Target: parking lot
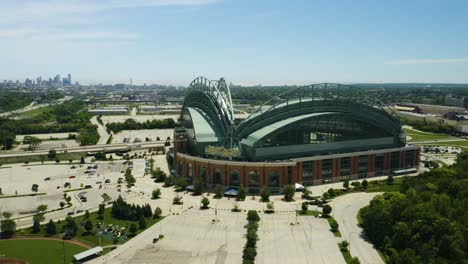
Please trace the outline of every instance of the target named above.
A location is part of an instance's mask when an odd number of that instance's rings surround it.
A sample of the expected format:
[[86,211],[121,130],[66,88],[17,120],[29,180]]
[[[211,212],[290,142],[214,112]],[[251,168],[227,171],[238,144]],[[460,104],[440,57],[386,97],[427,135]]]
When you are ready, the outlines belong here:
[[[113,162],[98,162],[91,164],[80,165],[62,164],[32,164],[28,165],[22,164],[14,164],[2,167],[0,170],[0,187],[4,196],[9,196],[30,194],[34,193],[31,189],[33,184],[38,184],[38,194],[45,193],[45,195],[14,197],[1,199],[0,210],[12,212],[14,218],[28,215],[34,213],[38,205],[46,204],[49,210],[61,208],[59,204],[63,199],[63,194],[65,190],[72,198],[72,208],[66,209],[67,212],[79,210],[83,210],[96,208],[103,200],[101,196],[105,193],[111,197],[111,199],[116,199],[119,195],[132,197],[136,196],[134,187],[129,192],[124,183],[118,185],[118,178],[124,179],[124,173],[128,165],[126,165],[122,160]],[[132,173],[137,179],[143,177],[145,170],[145,159],[138,159],[133,161],[134,164]],[[78,194],[85,191],[86,200],[79,199]],[[97,165],[96,169],[93,168]]]

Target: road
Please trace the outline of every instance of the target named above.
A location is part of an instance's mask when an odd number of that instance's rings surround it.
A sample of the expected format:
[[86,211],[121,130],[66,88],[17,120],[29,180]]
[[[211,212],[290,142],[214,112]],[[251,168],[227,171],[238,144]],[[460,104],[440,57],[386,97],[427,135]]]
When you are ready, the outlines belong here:
[[52,105],[60,104],[73,98],[72,96],[65,96],[65,97],[60,99],[53,103],[49,104],[36,104],[32,103],[29,105],[23,108],[19,109],[13,111],[0,113],[0,116],[8,116],[14,114],[16,114],[32,110],[39,108],[46,107]]
[[110,135],[104,126],[98,122],[97,117],[98,116],[93,116],[90,120],[92,124],[97,126],[97,130],[99,134],[100,138],[97,144],[97,145],[101,145],[106,144],[108,139],[109,139]]
[[350,252],[353,257],[358,257],[361,263],[366,264],[374,264],[385,263],[383,261],[371,243],[366,240],[363,230],[359,225],[356,217],[359,210],[363,207],[368,206],[373,197],[381,193],[353,193],[345,195],[336,198],[330,203],[333,209],[332,213],[339,224],[339,229],[342,234],[344,239],[350,243]]
[[[56,148],[57,153],[65,153],[63,152],[72,153],[88,152],[107,151],[127,150],[131,149],[133,150],[144,149],[159,146],[164,146],[164,143],[148,142],[142,142],[140,143],[119,143],[99,145],[85,146],[74,147],[66,148]],[[0,152],[0,158],[5,157],[26,156],[43,155],[48,154],[49,150],[43,150],[39,151],[24,151],[20,152],[14,151],[9,151],[5,152],[5,151]]]

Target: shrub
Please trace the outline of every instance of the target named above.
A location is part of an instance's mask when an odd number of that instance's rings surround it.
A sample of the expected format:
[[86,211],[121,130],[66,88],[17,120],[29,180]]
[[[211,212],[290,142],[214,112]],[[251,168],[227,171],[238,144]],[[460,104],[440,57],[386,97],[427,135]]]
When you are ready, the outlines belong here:
[[202,206],[201,208],[203,209],[207,209],[209,208],[209,204],[210,202],[208,198],[207,197],[203,197],[201,200]]
[[161,194],[161,190],[158,188],[154,190],[153,189],[152,195],[152,199],[159,199]]
[[328,216],[331,212],[332,211],[332,207],[329,205],[327,204],[323,206],[322,211],[325,216]]
[[249,210],[247,214],[247,220],[250,222],[256,222],[260,221],[260,218],[256,210]]
[[285,201],[293,201],[294,196],[295,192],[295,187],[292,185],[286,185],[283,190],[284,198]]
[[269,189],[265,187],[264,186],[261,190],[261,198],[262,202],[267,202],[269,201],[270,193]]
[[246,193],[244,188],[241,184],[238,189],[238,195],[237,200],[240,201],[244,201],[246,197]]
[[214,198],[219,199],[223,197],[223,190],[221,186],[219,185],[215,187],[214,194],[215,192]]
[[162,211],[160,207],[156,207],[155,212],[154,210],[153,218],[156,219],[160,218],[162,215]]
[[182,197],[178,195],[177,196],[173,198],[173,204],[174,204],[178,205],[183,204],[182,199]]

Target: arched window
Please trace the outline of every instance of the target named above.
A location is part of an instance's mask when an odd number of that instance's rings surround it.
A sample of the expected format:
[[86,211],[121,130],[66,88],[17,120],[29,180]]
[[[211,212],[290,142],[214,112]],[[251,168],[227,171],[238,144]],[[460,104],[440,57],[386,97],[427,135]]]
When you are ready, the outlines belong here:
[[221,186],[222,182],[222,178],[221,171],[219,168],[215,168],[213,175],[213,184],[220,184]]
[[188,163],[187,168],[187,176],[189,177],[193,177],[193,167],[191,163]]
[[179,170],[178,171],[179,175],[183,175],[184,167],[183,162],[179,160],[179,164],[178,168]]
[[279,187],[280,176],[279,172],[275,170],[276,171],[272,171],[269,173],[268,182],[268,187]]
[[259,188],[260,186],[260,176],[258,172],[253,170],[248,173],[248,187],[251,188]]
[[206,170],[205,166],[200,166],[199,169],[199,176],[200,180],[206,180]]
[[231,170],[230,177],[230,185],[233,186],[239,186],[240,184],[240,175],[239,171],[234,169],[235,170]]

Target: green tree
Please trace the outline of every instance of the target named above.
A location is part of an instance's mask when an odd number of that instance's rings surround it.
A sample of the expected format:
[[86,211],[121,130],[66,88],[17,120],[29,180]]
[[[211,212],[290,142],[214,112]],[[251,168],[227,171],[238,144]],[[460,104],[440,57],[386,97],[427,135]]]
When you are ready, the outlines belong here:
[[87,220],[84,225],[84,227],[87,233],[90,234],[93,229],[93,225],[91,221],[89,220]]
[[139,224],[139,228],[141,229],[145,229],[147,225],[146,222],[146,221],[144,217],[142,217],[141,219],[140,217]]
[[159,188],[155,188],[157,189],[153,190],[152,195],[152,199],[159,199],[161,194],[161,190]]
[[16,136],[15,134],[11,132],[6,130],[2,130],[1,132],[0,130],[0,137],[1,139],[0,144],[2,144],[4,150],[5,148],[8,150],[12,148],[12,147],[15,143]]
[[174,182],[174,183],[178,188],[179,186],[179,190],[185,190],[185,189],[187,186],[187,182],[185,178],[185,177],[180,176],[182,177],[180,177],[176,178]]
[[308,203],[307,202],[303,202],[301,205],[301,210],[304,214],[305,213],[308,211]]
[[293,185],[287,185],[283,188],[284,200],[287,201],[292,201],[294,200],[295,188]]
[[90,215],[89,210],[86,210],[84,216],[85,219],[90,219]]
[[31,191],[34,192],[38,192],[39,188],[39,185],[37,184],[33,184],[31,188]]
[[75,220],[71,217],[66,217],[65,221],[64,230],[67,233],[73,236],[76,236],[78,228],[78,226]]
[[57,233],[56,226],[56,225],[53,220],[50,220],[46,225],[46,233],[49,235],[55,235]]
[[244,201],[246,197],[246,195],[245,188],[241,185],[239,185],[238,192],[237,200],[240,201]]
[[346,179],[343,183],[343,188],[347,190],[348,189],[349,189],[350,184],[348,179]]
[[11,237],[15,234],[16,230],[16,225],[15,221],[10,219],[10,217],[5,217],[5,214],[2,215],[6,218],[5,219],[1,221],[1,225],[2,229],[1,230],[1,234],[2,238],[7,238]]
[[155,212],[154,210],[153,218],[155,219],[159,219],[161,217],[162,213],[162,211],[160,207],[156,207]]
[[201,195],[204,191],[204,185],[203,181],[199,180],[195,180],[194,183],[194,193],[192,194],[197,195]]
[[207,197],[203,197],[201,200],[202,206],[201,208],[203,209],[207,209],[209,208],[209,204],[210,202],[208,198]]
[[39,233],[41,229],[40,223],[39,219],[35,219],[33,220],[32,233]]
[[389,175],[387,179],[387,183],[388,185],[392,185],[394,181],[394,177],[391,175]]
[[85,160],[83,156],[81,156],[80,160],[80,164],[84,164],[85,162]]
[[217,185],[214,191],[214,198],[219,199],[223,197],[223,190],[222,186],[218,185],[218,187]]
[[247,214],[247,220],[250,222],[256,222],[260,221],[260,218],[256,210],[249,210]]
[[42,140],[36,137],[32,136],[25,136],[23,139],[23,144],[28,144],[28,150],[34,150],[41,144]]
[[268,202],[269,200],[270,194],[271,194],[268,188],[267,187],[263,187],[261,190],[261,201],[264,202]]
[[48,158],[51,159],[52,159],[56,158],[57,154],[55,150],[49,150],[48,154]]
[[178,195],[177,196],[173,198],[173,204],[179,205],[183,203],[182,201],[182,197]]
[[369,182],[367,180],[363,180],[362,183],[362,188],[364,188],[364,190],[368,188],[366,187],[369,186]]
[[138,230],[136,225],[135,225],[133,222],[130,226],[129,230],[131,234],[135,235],[137,231]]
[[329,205],[327,204],[323,206],[322,211],[324,216],[328,217],[332,210],[332,207]]

